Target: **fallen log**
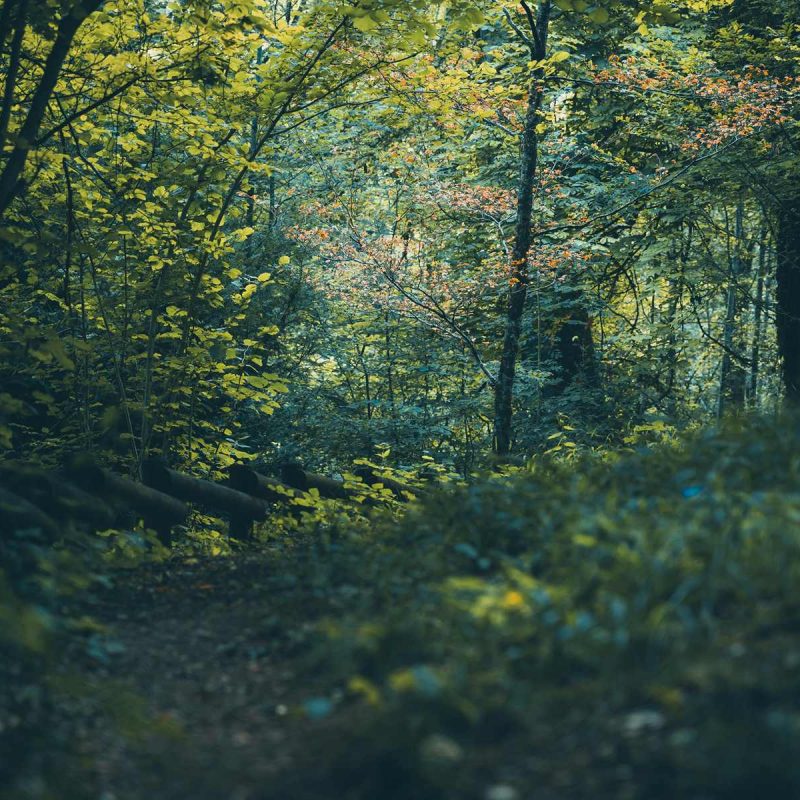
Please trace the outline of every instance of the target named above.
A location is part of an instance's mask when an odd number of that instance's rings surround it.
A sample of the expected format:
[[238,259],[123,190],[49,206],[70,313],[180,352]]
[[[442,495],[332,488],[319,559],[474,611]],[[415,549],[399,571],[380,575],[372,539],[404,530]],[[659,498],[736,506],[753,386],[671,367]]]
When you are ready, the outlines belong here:
[[59,526],[51,517],[27,499],[18,495],[3,487],[0,487],[0,533],[13,533],[25,530],[38,530],[50,539],[57,539],[61,533]]
[[302,466],[294,462],[286,462],[281,467],[281,479],[291,487],[307,493],[313,489],[317,490],[321,497],[332,499],[348,499],[357,495],[356,491],[345,487],[343,482],[304,470]]
[[298,490],[282,482],[259,473],[246,465],[236,464],[229,468],[229,482],[232,488],[271,503],[289,503],[293,498],[298,496]]
[[118,501],[136,512],[143,520],[146,526],[154,529],[163,543],[167,545],[171,543],[171,528],[185,521],[188,516],[188,507],[178,499],[156,489],[115,474],[105,469],[90,463],[77,464],[74,470],[76,482],[84,489],[109,498],[113,502]]
[[107,530],[114,527],[117,519],[117,513],[114,508],[95,495],[80,488],[56,475],[54,475],[51,484],[54,498],[58,511],[86,523],[96,531]]
[[0,480],[5,486],[18,495],[25,498],[55,519],[65,519],[77,521],[93,531],[111,529],[117,520],[117,515],[113,508],[98,497],[75,486],[62,475],[50,473],[35,465],[15,463],[0,464]]
[[268,508],[264,501],[236,489],[206,480],[182,474],[165,466],[162,462],[152,459],[146,461],[143,466],[143,479],[146,485],[161,492],[202,507],[208,511],[228,517],[230,534],[238,539],[250,535],[253,522],[265,520]]

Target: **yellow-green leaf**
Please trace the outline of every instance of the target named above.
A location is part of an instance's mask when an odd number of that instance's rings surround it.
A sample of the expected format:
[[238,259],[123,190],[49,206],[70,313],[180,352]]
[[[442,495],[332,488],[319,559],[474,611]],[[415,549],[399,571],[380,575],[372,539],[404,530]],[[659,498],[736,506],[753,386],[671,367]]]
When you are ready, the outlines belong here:
[[363,32],[369,32],[376,28],[379,24],[379,22],[368,15],[357,17],[353,20],[354,27]]

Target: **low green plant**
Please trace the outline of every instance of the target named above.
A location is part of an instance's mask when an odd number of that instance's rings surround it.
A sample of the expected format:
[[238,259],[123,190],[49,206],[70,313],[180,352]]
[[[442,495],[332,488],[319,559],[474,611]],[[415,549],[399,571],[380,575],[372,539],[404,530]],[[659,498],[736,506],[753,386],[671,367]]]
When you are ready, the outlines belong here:
[[[800,745],[800,528],[800,430],[794,417],[732,423],[625,453],[585,453],[565,459],[559,451],[537,461],[532,473],[483,480],[438,496],[400,521],[342,535],[317,568],[332,579],[356,586],[370,599],[319,624],[323,642],[309,654],[309,669],[317,673],[323,665],[338,693],[330,703],[313,705],[312,714],[360,713],[360,722],[342,745],[329,742],[329,769],[320,780],[337,781],[337,797],[489,798],[495,786],[507,787],[506,797],[635,798],[704,798],[789,797],[800,793],[800,771],[791,755]],[[294,785],[292,797],[312,797],[319,787]]]

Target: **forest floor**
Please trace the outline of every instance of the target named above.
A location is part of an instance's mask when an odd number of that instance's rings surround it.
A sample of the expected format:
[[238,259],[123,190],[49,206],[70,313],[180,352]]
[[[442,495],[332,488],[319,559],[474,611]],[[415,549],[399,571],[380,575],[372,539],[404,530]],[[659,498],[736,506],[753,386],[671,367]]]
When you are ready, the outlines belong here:
[[46,683],[51,708],[32,748],[50,793],[30,791],[18,797],[66,800],[602,800],[741,800],[800,797],[800,472],[800,424],[765,421],[746,428],[700,433],[684,441],[542,465],[535,472],[487,479],[439,494],[398,521],[379,517],[364,523],[345,515],[297,534],[269,539],[226,558],[180,557],[113,574],[107,588],[84,591],[66,613],[73,631]]
[[313,738],[326,739],[348,723],[346,713],[328,717],[326,705],[315,712],[315,699],[337,694],[323,671],[314,680],[305,664],[298,666],[320,616],[334,612],[342,597],[353,597],[354,587],[327,586],[324,593],[307,581],[307,551],[279,548],[226,558],[174,560],[121,575],[114,586],[85,608],[97,632],[67,652],[57,693],[63,698],[75,751],[92,767],[99,797],[108,800],[131,798],[226,798],[246,800],[273,796],[272,782],[279,776],[282,785],[298,766],[308,762]]

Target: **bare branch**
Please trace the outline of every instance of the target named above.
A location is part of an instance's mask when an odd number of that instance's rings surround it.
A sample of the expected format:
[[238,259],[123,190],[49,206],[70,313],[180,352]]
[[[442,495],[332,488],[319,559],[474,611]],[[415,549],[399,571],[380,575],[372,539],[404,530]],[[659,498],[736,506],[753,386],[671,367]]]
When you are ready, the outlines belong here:
[[536,47],[536,43],[532,38],[525,34],[525,33],[513,19],[508,9],[504,8],[503,11],[505,17],[509,24],[515,32],[530,50],[531,55],[535,57],[537,48]]

